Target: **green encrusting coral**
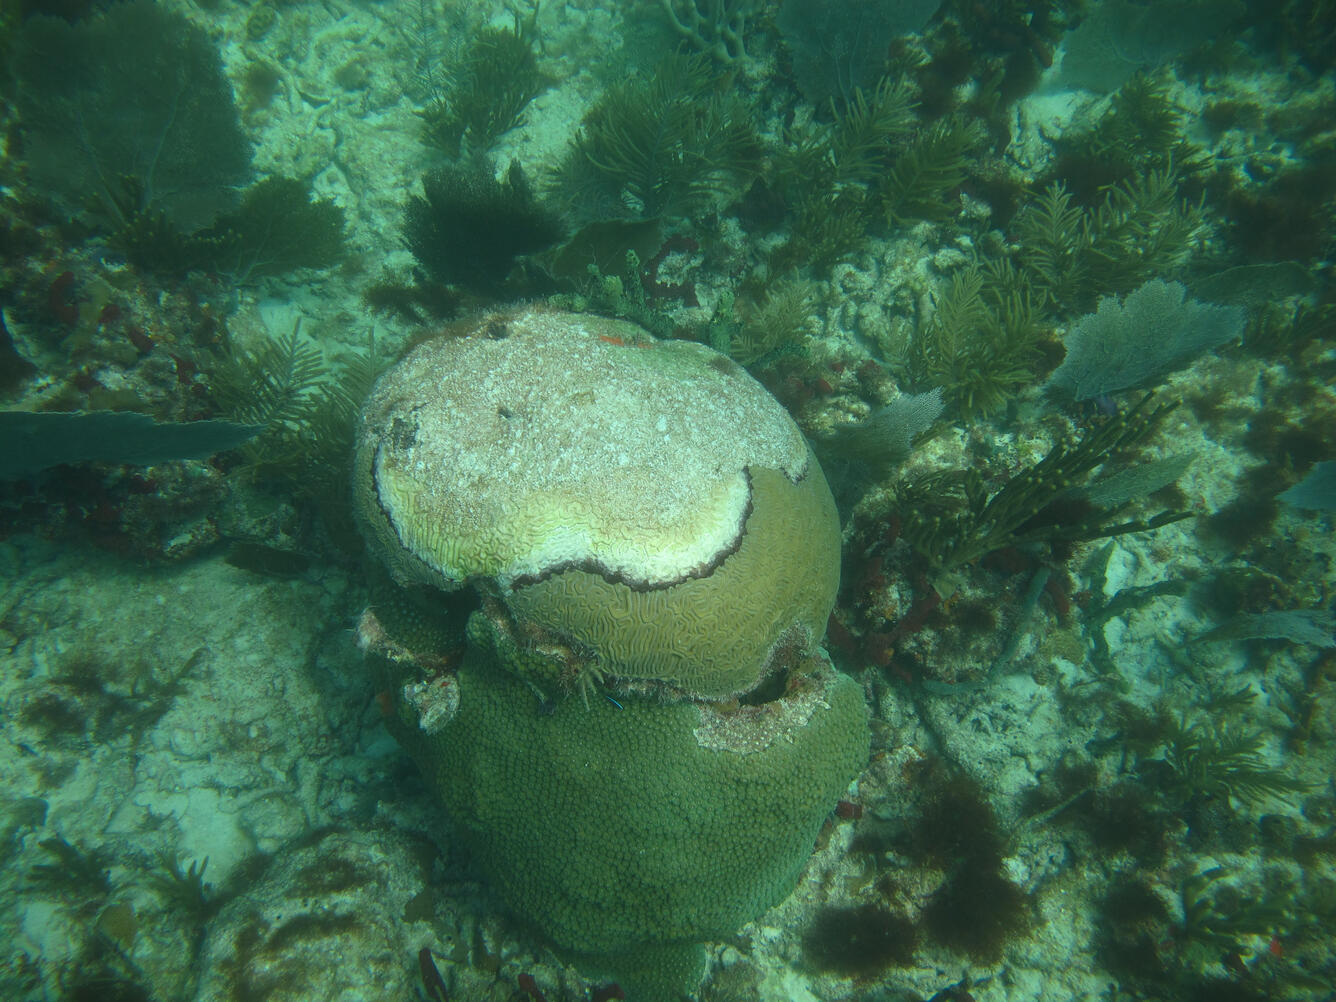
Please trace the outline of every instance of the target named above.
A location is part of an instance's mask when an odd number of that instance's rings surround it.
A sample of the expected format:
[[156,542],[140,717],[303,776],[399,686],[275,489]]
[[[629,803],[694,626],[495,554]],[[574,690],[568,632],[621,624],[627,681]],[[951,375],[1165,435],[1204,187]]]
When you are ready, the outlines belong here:
[[[606,968],[635,999],[675,999],[695,986],[680,980],[685,972],[702,973],[700,941],[728,935],[788,894],[807,860],[823,819],[868,755],[866,712],[859,684],[826,669],[804,676],[782,700],[727,709],[691,702],[664,704],[658,696],[620,694],[612,699],[543,701],[526,680],[528,658],[486,614],[478,613],[469,624],[474,646],[455,678],[428,684],[458,686],[458,709],[447,723],[428,734],[428,721],[403,702],[390,726],[421,765],[504,898],[515,911],[592,969]],[[399,691],[414,675],[387,660],[390,691]]]

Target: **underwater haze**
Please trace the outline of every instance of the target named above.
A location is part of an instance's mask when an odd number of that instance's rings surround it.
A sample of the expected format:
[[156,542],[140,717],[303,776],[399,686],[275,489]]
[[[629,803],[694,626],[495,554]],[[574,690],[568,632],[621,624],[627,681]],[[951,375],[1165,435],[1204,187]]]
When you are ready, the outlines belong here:
[[1321,1002],[1336,994],[1336,1],[1278,0],[15,0],[0,15],[0,999],[22,1002]]

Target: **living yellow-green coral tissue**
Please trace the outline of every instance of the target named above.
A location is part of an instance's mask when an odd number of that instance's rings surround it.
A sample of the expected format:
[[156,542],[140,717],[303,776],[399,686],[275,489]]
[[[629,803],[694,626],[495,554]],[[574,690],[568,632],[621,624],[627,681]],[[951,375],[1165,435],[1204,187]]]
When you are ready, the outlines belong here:
[[[839,584],[840,527],[820,466],[788,414],[739,365],[697,343],[657,340],[628,322],[527,307],[480,317],[419,346],[380,380],[362,414],[355,459],[357,510],[371,551],[395,582],[362,618],[361,641],[396,700],[390,726],[420,765],[507,906],[589,975],[615,977],[633,1000],[670,1000],[691,994],[704,971],[704,942],[730,935],[792,891],[826,815],[867,759],[869,735],[861,687],[833,670],[819,645]],[[447,659],[430,620],[463,587],[479,593],[462,658]]]

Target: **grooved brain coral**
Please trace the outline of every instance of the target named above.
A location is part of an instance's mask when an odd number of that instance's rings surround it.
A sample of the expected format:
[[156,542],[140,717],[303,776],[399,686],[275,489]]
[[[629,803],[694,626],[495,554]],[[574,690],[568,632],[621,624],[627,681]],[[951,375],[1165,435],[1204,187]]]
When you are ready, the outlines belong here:
[[[705,940],[727,936],[792,891],[828,811],[867,760],[869,733],[862,686],[835,671],[817,648],[838,584],[840,531],[830,491],[801,434],[782,408],[733,362],[697,344],[656,341],[633,324],[525,308],[487,316],[412,352],[379,382],[364,412],[355,459],[358,512],[372,548],[402,585],[475,586],[482,602],[469,616],[462,659],[439,591],[383,585],[359,626],[359,639],[379,677],[389,726],[419,764],[504,901],[590,976],[612,974],[634,1002],[671,1002],[693,991],[703,971]],[[578,684],[585,699],[556,698]]]
[[829,488],[799,429],[779,404],[736,363],[696,343],[657,340],[629,322],[526,308],[487,316],[415,349],[379,382],[364,412],[355,461],[357,506],[368,537],[400,584],[428,583],[448,590],[472,583],[503,601],[516,619],[590,653],[604,675],[665,682],[699,696],[718,697],[750,691],[763,678],[780,643],[806,645],[821,637],[838,587],[840,530]]

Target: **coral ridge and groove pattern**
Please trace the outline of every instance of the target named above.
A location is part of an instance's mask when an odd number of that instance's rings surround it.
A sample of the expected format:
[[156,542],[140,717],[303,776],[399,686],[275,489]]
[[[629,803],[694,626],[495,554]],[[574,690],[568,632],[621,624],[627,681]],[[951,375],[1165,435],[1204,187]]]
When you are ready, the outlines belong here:
[[[370,470],[398,539],[448,587],[482,576],[507,584],[564,565],[591,566],[633,583],[654,587],[684,579],[735,546],[750,499],[746,471],[750,466],[777,469],[796,482],[809,463],[804,439],[779,405],[739,367],[694,342],[654,340],[626,321],[534,310],[494,319],[477,335],[436,339],[417,348],[378,388],[367,410],[368,431],[379,439]],[[430,405],[421,404],[421,387],[435,388]]]
[[800,431],[779,404],[737,365],[700,344],[657,341],[632,324],[598,317],[525,309],[475,320],[469,329],[422,344],[380,382],[365,409],[356,461],[357,492],[367,535],[398,581],[451,590],[469,582],[499,596],[517,618],[594,651],[608,675],[672,683],[700,696],[721,697],[747,692],[765,676],[780,638],[797,626],[809,642],[821,637],[838,585],[840,529],[830,491]]

